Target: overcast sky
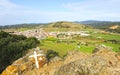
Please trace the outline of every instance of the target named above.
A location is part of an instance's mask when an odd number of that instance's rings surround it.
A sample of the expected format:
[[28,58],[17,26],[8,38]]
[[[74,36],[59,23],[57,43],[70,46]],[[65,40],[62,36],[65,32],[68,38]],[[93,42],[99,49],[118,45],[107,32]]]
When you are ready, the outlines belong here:
[[0,25],[16,24],[23,23],[44,23],[60,21],[75,21],[92,20],[110,21],[120,21],[120,0],[0,0]]

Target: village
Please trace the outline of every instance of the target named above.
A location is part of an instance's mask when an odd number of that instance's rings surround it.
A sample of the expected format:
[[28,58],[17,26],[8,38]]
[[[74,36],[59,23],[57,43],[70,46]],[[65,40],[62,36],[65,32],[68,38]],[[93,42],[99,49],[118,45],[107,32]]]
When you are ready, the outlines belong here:
[[58,38],[59,35],[63,35],[63,36],[59,38],[64,39],[70,38],[73,36],[71,35],[76,35],[84,37],[90,36],[90,32],[88,31],[81,31],[83,30],[77,31],[68,31],[64,32],[66,31],[60,31],[62,32],[58,31],[54,32],[56,31],[52,32],[54,31],[49,32],[45,32],[42,28],[38,29],[34,29],[25,31],[21,31],[21,32],[16,31],[12,34],[21,35],[23,35],[27,37],[35,37],[40,40],[43,39],[48,38],[46,37],[51,37]]
[[[75,40],[75,39],[77,37],[79,38],[77,39],[76,39],[77,42],[78,40],[77,45],[85,45],[89,43],[95,42],[95,40],[97,45],[97,42],[101,42],[102,43],[107,42],[105,43],[109,42],[107,43],[119,44],[120,42],[120,41],[116,39],[115,41],[114,38],[106,39],[109,37],[107,36],[116,35],[117,38],[117,35],[119,35],[119,34],[115,34],[115,33],[108,32],[101,30],[87,31],[89,30],[72,31],[51,31],[49,32],[43,30],[45,29],[41,28],[38,28],[40,29],[34,29],[23,31],[16,31],[13,33],[11,34],[22,35],[23,35],[27,37],[35,37],[39,40],[41,40],[48,39],[49,37],[53,38],[58,39],[61,41],[67,41],[67,44],[68,42],[67,40],[71,41],[69,40],[72,39],[70,40]],[[78,39],[80,39],[81,37],[81,40]]]
[[[88,44],[88,43],[92,43],[92,42],[97,44],[98,43],[102,43],[102,44],[106,43],[119,44],[120,42],[120,41],[111,37],[111,38],[107,36],[111,36],[113,35],[115,37],[114,35],[116,35],[116,37],[117,39],[117,35],[120,35],[115,33],[105,31],[103,30],[94,29],[93,31],[87,30],[71,31],[73,30],[69,31],[49,31],[49,32],[44,30],[43,28],[35,28],[37,29],[33,29],[24,31],[16,31],[13,33],[11,34],[22,35],[23,35],[27,37],[35,37],[39,40],[48,39],[50,37],[55,38],[60,40],[58,41],[67,41],[68,44],[68,40],[70,41],[75,39],[77,36],[78,38],[77,40],[76,38],[77,44],[79,48],[79,45],[88,45]],[[89,44],[90,45],[91,45],[93,44]],[[81,37],[81,41],[80,39]]]

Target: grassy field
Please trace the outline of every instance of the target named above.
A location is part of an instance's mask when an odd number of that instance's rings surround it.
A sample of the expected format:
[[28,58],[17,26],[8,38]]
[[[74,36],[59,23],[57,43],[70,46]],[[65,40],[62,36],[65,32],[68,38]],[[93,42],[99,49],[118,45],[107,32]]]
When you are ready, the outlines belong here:
[[119,50],[120,46],[119,44],[117,44],[105,43],[103,43],[107,46],[113,47],[112,48],[112,50],[118,52],[120,52],[120,48]]
[[59,43],[54,42],[50,41],[45,41],[41,43],[43,44],[39,47],[42,49],[45,50],[53,50],[59,53],[60,56],[64,56],[67,52],[69,50],[74,50],[74,45],[73,44]]
[[107,46],[109,46],[113,48],[113,51],[120,51],[119,48],[120,48],[120,35],[118,34],[104,34],[98,33],[100,34],[91,34],[92,37],[96,38],[97,37],[101,37],[101,39],[108,40],[115,40],[119,41],[119,43],[116,44],[108,42],[108,43],[105,42],[101,43],[97,43],[99,44],[103,44]]
[[92,51],[94,48],[94,46],[80,46],[80,48],[78,48],[77,43],[73,43],[69,44],[65,43],[58,43],[50,41],[45,41],[41,43],[43,44],[39,47],[42,49],[47,51],[48,50],[53,50],[57,52],[58,52],[61,57],[65,55],[69,50],[80,50],[82,52],[92,53]]
[[100,37],[106,40],[113,40],[111,39],[119,40],[120,42],[120,35],[118,34],[104,34],[100,33],[96,34],[98,33],[94,34],[96,33],[90,35],[95,38],[98,37]]
[[[120,45],[118,44],[111,43],[101,42],[101,39],[108,40],[115,39],[120,41],[120,35],[116,34],[99,34],[101,33],[97,34],[99,33],[93,33],[95,34],[92,33],[90,37],[79,37],[71,39],[64,40],[61,42],[56,42],[59,40],[56,38],[50,37],[46,39],[41,41],[41,43],[40,48],[46,51],[49,50],[53,50],[59,53],[59,54],[62,58],[65,54],[66,56],[66,53],[70,50],[78,50],[82,52],[91,53],[92,53],[92,52],[96,46],[96,45],[103,44],[107,46],[108,46],[112,47],[113,51],[114,51],[118,52],[120,47]],[[80,45],[80,49],[78,46],[78,42],[82,42],[80,41],[84,42],[83,41],[88,43],[88,45],[87,46],[83,45]],[[103,37],[100,39],[95,38],[99,36]],[[70,41],[74,41],[75,42],[70,42]]]

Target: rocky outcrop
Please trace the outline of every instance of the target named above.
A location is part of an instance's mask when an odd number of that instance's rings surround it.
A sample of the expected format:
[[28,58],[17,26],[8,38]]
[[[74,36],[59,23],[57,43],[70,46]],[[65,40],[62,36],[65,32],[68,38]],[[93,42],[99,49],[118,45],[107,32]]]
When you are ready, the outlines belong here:
[[[63,65],[56,71],[54,75],[120,75],[120,57],[117,53],[112,51],[111,49],[110,51],[110,48],[106,46],[102,47],[104,46],[99,46],[95,48],[98,49],[95,53],[90,56],[86,58],[81,59],[67,63],[68,64]],[[99,49],[100,47],[100,51]]]
[[75,61],[82,59],[84,59],[90,56],[89,54],[83,53],[77,50],[72,50],[74,51],[68,51],[68,52],[64,59],[64,64],[65,64]]
[[67,64],[60,67],[60,70],[59,68],[57,72],[56,70],[56,73],[53,75],[98,75],[101,71],[102,73],[103,69],[107,68],[105,67],[106,65],[106,63],[104,59],[98,56],[94,56],[96,57],[92,57],[88,58],[75,61]]
[[99,45],[101,46],[96,47],[94,52],[92,53],[94,54],[89,54],[83,53],[77,50],[69,51],[65,57],[64,58],[64,59],[61,58],[57,56],[50,59],[51,60],[42,67],[38,69],[36,67],[34,62],[30,61],[31,59],[28,60],[28,58],[29,54],[28,54],[22,58],[19,59],[14,62],[13,63],[13,64],[9,66],[3,71],[1,75],[120,75],[120,55],[117,53],[112,51],[111,48],[104,45]]

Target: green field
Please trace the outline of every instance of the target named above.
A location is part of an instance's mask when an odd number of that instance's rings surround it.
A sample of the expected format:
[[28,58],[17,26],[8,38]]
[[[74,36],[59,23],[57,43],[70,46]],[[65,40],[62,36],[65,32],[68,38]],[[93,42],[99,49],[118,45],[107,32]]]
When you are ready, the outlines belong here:
[[97,34],[91,34],[91,36],[95,38],[99,36],[100,37],[104,39],[109,40],[113,39],[118,40],[120,41],[120,35],[118,34],[105,34],[97,33],[99,34],[95,33]]
[[120,51],[119,47],[120,48],[120,35],[118,34],[102,34],[98,33],[100,34],[91,34],[91,36],[95,38],[96,37],[100,36],[102,38],[100,39],[109,40],[115,40],[119,41],[119,43],[116,44],[114,43],[109,42],[105,43],[107,42],[99,43],[100,44],[104,44],[104,45],[112,47],[113,51]]
[[60,56],[64,56],[68,51],[69,50],[80,50],[82,52],[92,53],[92,51],[94,48],[94,46],[82,46],[79,48],[77,47],[77,43],[73,43],[69,44],[65,43],[58,43],[50,41],[46,41],[42,42],[42,45],[40,47],[41,49],[46,50],[53,50],[59,53]]
[[[112,47],[113,51],[117,51],[116,52],[120,51],[119,49],[120,47],[119,43],[116,44],[107,42],[108,43],[104,42],[101,42],[102,39],[106,40],[110,40],[114,39],[120,41],[120,35],[116,34],[102,34],[98,33],[100,34],[96,33],[91,33],[91,36],[87,37],[76,37],[72,39],[67,39],[63,40],[60,42],[57,41],[61,41],[59,39],[51,37],[48,37],[47,39],[40,41],[41,43],[40,48],[46,51],[49,50],[53,50],[59,53],[59,54],[62,58],[65,54],[66,56],[66,53],[70,50],[78,50],[82,52],[88,53],[92,53],[92,52],[96,46],[96,45],[103,44],[107,46],[108,46]],[[83,43],[83,41],[88,43],[88,44],[87,46],[83,45],[79,46],[81,47],[79,49],[77,43],[82,41]],[[100,36],[103,38],[99,39],[95,37],[97,37]],[[72,41],[74,42],[71,42]]]

